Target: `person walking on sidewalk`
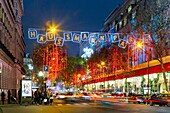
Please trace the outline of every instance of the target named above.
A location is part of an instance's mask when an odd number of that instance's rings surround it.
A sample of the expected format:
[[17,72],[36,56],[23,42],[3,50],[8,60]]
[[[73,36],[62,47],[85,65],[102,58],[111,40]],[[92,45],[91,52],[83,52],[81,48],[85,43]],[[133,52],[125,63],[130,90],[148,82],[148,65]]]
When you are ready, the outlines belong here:
[[4,105],[5,97],[5,93],[6,92],[2,91],[1,96],[1,100],[3,105]]
[[9,89],[8,91],[8,104],[10,104],[11,97],[11,93]]

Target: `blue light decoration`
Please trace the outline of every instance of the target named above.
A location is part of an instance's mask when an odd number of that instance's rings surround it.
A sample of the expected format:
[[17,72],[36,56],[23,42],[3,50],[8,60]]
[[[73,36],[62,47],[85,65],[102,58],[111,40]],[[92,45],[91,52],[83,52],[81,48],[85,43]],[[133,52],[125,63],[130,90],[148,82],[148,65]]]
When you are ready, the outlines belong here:
[[36,39],[38,34],[36,29],[31,29],[31,27],[28,31],[28,38],[31,39]]
[[57,46],[63,46],[64,43],[64,39],[61,37],[56,37],[54,44]]
[[90,58],[91,56],[94,52],[92,48],[85,47],[84,49],[83,47],[83,51],[84,53],[81,57],[81,58],[85,58],[86,59]]
[[141,25],[143,29],[147,34],[148,30],[147,27],[145,27],[147,26],[143,24]]
[[125,49],[127,45],[127,41],[123,39],[120,39],[118,45],[119,47]]
[[119,34],[117,33],[112,34],[110,35],[110,39],[112,43],[119,42]]
[[46,43],[46,36],[43,34],[38,34],[37,38],[37,42],[41,44],[42,44]]
[[81,32],[81,40],[84,41],[88,41],[89,39],[89,32]]
[[72,41],[72,33],[70,32],[65,32],[63,35],[65,41]]
[[80,43],[81,39],[81,38],[80,34],[76,33],[74,33],[73,36],[72,41],[78,43]]
[[46,35],[47,41],[54,41],[55,39],[55,34],[51,32],[47,32]]
[[106,42],[106,34],[99,34],[99,41],[102,42]]
[[115,33],[115,27],[113,27],[108,31],[111,33]]
[[104,47],[105,43],[103,40],[100,44],[100,48]]
[[89,44],[93,45],[91,46],[97,45],[98,37],[98,33],[90,33],[89,36]]
[[133,17],[131,21],[130,20],[132,27],[132,34],[134,34],[136,23],[136,21]]

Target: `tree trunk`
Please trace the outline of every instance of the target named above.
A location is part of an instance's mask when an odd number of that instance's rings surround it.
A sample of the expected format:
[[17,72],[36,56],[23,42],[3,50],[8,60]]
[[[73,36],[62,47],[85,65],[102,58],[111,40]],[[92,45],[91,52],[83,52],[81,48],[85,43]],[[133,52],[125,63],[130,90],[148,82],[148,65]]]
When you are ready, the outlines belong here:
[[165,89],[168,93],[168,87],[166,77],[164,66],[164,65],[165,64],[161,63],[161,67],[163,75],[165,87],[167,89]]

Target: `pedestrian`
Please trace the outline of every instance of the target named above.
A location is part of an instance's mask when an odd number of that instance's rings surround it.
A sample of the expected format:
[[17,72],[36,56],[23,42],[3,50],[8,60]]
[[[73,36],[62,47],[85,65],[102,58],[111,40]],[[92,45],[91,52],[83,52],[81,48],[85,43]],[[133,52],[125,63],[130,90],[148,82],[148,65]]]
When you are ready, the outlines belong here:
[[1,96],[1,100],[3,105],[4,105],[5,97],[5,93],[6,92],[2,91]]
[[50,105],[52,105],[53,101],[53,96],[51,92],[50,97]]
[[18,102],[21,106],[21,87],[18,91]]
[[10,104],[11,94],[10,90],[8,90],[8,104]]

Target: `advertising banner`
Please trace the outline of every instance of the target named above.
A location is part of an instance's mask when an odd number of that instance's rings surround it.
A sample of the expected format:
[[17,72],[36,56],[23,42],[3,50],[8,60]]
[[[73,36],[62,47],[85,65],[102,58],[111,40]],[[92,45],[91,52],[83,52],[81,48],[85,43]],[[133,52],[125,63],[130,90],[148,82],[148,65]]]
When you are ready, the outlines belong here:
[[22,80],[22,97],[31,97],[32,95],[32,81],[30,80]]

